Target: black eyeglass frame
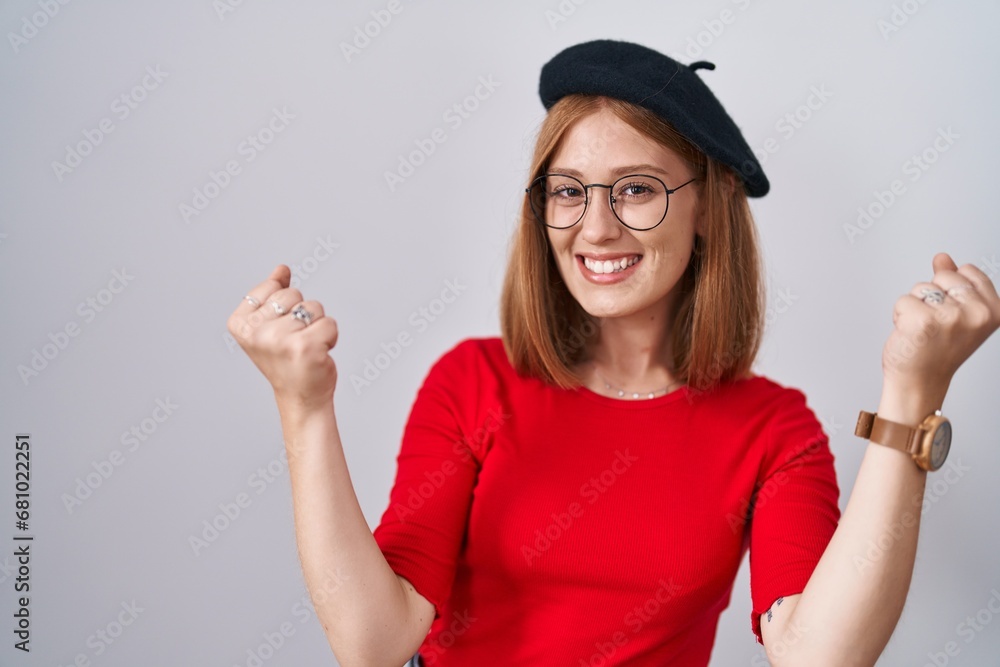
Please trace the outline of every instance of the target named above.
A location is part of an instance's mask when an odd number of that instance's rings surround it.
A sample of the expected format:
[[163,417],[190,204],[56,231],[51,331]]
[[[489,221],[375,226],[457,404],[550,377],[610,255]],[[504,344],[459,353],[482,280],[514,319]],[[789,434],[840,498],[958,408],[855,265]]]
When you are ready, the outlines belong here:
[[[656,228],[665,219],[669,206],[670,195],[690,183],[701,179],[695,177],[671,190],[660,178],[649,174],[631,174],[621,177],[610,185],[595,183],[586,185],[579,179],[568,174],[556,173],[547,173],[536,177],[525,191],[529,205],[537,221],[550,228],[563,230],[571,228],[580,222],[585,215],[590,201],[590,188],[597,187],[608,188],[608,198],[610,209],[622,225],[634,231],[648,231]],[[666,202],[663,215],[655,225],[645,228],[635,228],[624,222],[615,209],[615,198],[613,194],[614,187],[624,180],[637,177],[651,178],[663,186],[666,196]],[[569,178],[579,183],[585,194],[585,202],[580,217],[573,223],[564,227],[560,227],[548,224],[543,218],[544,216],[537,211],[532,203],[530,194],[533,186],[551,176],[559,176]]]

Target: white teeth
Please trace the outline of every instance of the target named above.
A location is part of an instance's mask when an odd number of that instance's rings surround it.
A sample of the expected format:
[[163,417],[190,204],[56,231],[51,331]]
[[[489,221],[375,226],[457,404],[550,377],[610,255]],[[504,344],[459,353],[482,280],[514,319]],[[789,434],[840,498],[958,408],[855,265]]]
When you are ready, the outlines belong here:
[[595,261],[585,257],[583,259],[585,266],[594,273],[602,274],[619,272],[634,264],[640,259],[638,255],[627,258],[623,258],[612,261]]

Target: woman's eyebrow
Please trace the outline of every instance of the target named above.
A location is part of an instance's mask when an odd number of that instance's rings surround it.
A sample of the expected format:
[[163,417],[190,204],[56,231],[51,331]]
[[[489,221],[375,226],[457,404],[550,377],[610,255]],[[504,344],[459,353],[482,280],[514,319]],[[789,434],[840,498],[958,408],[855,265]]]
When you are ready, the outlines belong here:
[[[611,170],[611,174],[616,175],[638,173],[649,171],[659,173],[665,175],[671,175],[668,171],[654,165],[646,163],[630,165],[621,166]],[[574,169],[562,167],[552,167],[549,173],[562,173],[578,177],[582,177],[582,173]]]

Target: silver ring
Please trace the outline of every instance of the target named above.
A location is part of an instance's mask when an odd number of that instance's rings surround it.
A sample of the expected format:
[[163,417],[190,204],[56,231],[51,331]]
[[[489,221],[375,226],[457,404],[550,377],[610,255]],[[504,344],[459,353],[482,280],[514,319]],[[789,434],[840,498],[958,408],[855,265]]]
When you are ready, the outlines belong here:
[[312,322],[313,315],[307,311],[301,303],[295,306],[291,311],[291,315],[295,318],[300,320],[307,326]]
[[254,297],[250,295],[245,295],[244,300],[248,301],[252,306],[256,308],[261,305],[259,301]]
[[943,302],[945,293],[937,289],[925,288],[921,288],[921,294],[923,295],[922,300],[926,303],[934,303],[939,304]]
[[286,311],[278,302],[274,301],[269,301],[274,310],[278,315],[283,315]]

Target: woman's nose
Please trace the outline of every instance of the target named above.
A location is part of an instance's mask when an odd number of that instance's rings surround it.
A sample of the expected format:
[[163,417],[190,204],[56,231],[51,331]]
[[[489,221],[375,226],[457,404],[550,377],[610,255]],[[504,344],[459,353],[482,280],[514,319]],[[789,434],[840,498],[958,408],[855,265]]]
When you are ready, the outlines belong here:
[[617,238],[621,233],[621,224],[613,211],[607,191],[603,188],[591,190],[589,200],[583,218],[580,222],[582,229],[581,233],[588,242],[596,244],[603,240]]

